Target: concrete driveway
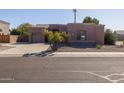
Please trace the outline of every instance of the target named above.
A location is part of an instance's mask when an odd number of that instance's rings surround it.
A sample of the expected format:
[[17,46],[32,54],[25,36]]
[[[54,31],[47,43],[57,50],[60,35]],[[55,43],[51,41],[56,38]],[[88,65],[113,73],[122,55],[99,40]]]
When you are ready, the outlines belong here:
[[1,56],[6,55],[6,56],[9,55],[19,56],[20,55],[21,56],[28,53],[36,53],[47,50],[49,46],[50,45],[47,45],[43,43],[34,43],[32,44],[2,44],[2,46],[12,46],[13,48],[2,51],[0,53]]

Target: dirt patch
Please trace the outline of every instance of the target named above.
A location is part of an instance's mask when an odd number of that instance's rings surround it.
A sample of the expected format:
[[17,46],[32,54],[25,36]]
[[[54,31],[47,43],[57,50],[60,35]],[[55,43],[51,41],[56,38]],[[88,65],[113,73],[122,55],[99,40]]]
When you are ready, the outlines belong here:
[[93,48],[78,48],[67,46],[62,47],[58,49],[58,52],[124,52],[124,47],[121,47],[112,45],[108,46],[109,45],[105,45],[100,48],[102,49],[96,49],[95,47]]

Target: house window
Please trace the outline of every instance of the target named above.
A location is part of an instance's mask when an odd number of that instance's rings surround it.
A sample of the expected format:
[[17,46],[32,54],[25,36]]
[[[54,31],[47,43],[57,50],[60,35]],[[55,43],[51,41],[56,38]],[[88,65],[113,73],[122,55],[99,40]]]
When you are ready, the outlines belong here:
[[72,33],[71,36],[74,37],[74,33]]
[[0,27],[0,32],[2,32],[2,29]]
[[59,32],[61,30],[57,29],[52,29],[53,32]]
[[75,38],[75,34],[73,33],[71,33],[71,39],[74,40]]
[[77,34],[77,40],[86,40],[86,31],[79,31]]

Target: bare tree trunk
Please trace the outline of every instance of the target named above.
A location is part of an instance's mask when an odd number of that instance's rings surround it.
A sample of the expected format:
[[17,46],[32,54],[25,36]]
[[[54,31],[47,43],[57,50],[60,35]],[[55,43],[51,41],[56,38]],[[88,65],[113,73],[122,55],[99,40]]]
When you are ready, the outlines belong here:
[[53,51],[56,51],[58,48],[58,43],[50,43],[50,46]]

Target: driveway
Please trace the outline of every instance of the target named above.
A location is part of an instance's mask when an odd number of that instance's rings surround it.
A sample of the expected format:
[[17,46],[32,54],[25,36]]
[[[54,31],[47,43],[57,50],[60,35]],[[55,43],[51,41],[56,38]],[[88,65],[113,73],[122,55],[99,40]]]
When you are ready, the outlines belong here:
[[0,52],[0,55],[21,55],[19,56],[29,53],[35,53],[47,50],[49,46],[50,45],[48,45],[41,43],[34,43],[36,44],[32,43],[34,44],[2,44],[2,46],[9,46],[13,47],[13,48],[5,50]]

